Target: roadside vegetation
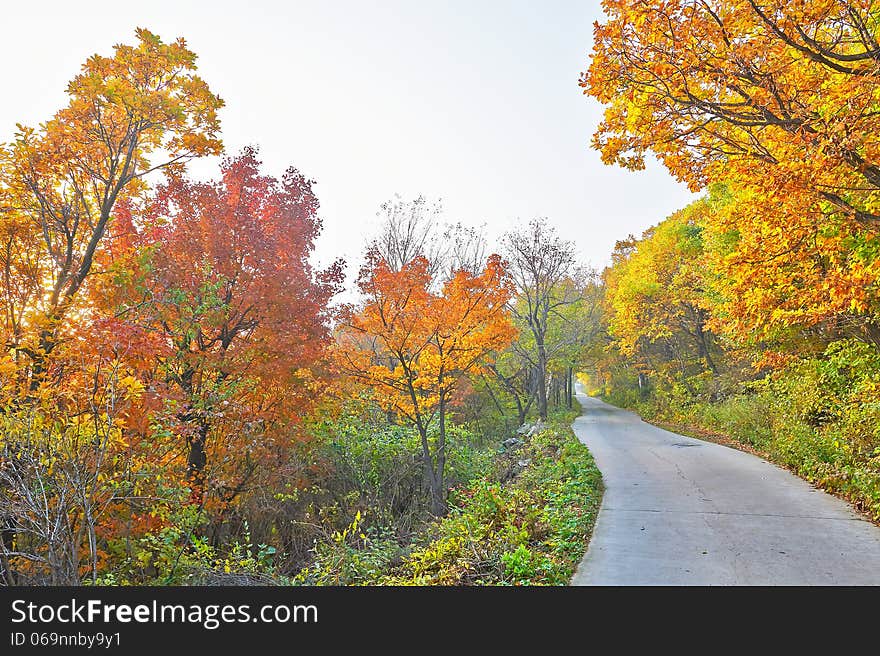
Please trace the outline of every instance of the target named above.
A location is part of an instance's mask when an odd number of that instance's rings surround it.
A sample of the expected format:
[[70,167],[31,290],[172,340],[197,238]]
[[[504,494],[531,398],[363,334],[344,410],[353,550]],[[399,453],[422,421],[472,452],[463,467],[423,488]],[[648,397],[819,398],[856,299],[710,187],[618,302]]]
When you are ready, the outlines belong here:
[[316,560],[296,576],[295,581],[308,584],[409,585],[565,585],[583,556],[601,500],[601,477],[587,449],[577,441],[570,426],[576,412],[557,410],[546,425],[537,421],[503,443],[461,452],[457,462],[472,469],[472,475],[453,486],[447,515],[436,521],[423,521],[409,526],[409,531],[401,531],[401,521],[392,514],[372,518],[367,510],[357,516],[347,528],[319,547]]

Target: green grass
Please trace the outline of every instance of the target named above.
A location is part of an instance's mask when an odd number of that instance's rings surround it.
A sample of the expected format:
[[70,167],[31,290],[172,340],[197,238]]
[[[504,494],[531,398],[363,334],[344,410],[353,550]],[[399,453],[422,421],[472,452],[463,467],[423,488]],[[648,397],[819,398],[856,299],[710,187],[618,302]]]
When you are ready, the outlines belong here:
[[381,580],[384,585],[566,585],[586,549],[600,504],[602,493],[601,476],[588,450],[576,438],[570,425],[577,412],[564,412],[554,417],[543,430],[512,451],[499,453],[494,471],[454,491],[451,497],[452,508],[448,516],[437,522],[419,539],[400,565]]

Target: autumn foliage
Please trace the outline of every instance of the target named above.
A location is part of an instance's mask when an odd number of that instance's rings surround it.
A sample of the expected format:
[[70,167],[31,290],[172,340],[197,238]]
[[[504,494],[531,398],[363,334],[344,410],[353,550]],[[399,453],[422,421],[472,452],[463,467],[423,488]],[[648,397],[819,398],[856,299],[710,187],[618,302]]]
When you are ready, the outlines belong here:
[[[359,286],[366,299],[363,309],[353,314],[340,335],[335,357],[342,370],[374,390],[376,399],[381,406],[415,426],[420,436],[426,473],[431,486],[434,513],[440,514],[445,508],[446,421],[449,405],[458,386],[466,375],[480,371],[489,353],[505,349],[516,334],[505,308],[512,292],[499,255],[490,256],[482,273],[475,275],[460,269],[443,283],[439,292],[433,291],[428,259],[416,257],[396,271],[374,255],[361,272]],[[435,439],[428,431],[436,423],[438,427]]]
[[[221,98],[197,75],[196,57],[182,38],[168,43],[146,29],[137,29],[134,45],[118,44],[110,55],[92,55],[67,87],[67,104],[37,129],[19,125],[11,142],[0,146],[0,326],[4,347],[0,355],[0,578],[4,584],[241,583],[306,579],[349,548],[354,535],[391,533],[409,539],[446,511],[449,488],[479,474],[474,445],[487,446],[463,425],[490,365],[518,334],[509,316],[515,288],[502,257],[489,256],[481,232],[455,223],[438,235],[424,198],[387,204],[388,229],[371,243],[358,280],[359,300],[351,306],[334,305],[345,276],[341,259],[322,269],[312,263],[322,224],[315,182],[292,166],[278,178],[265,171],[255,146],[227,154],[220,139]],[[187,163],[201,156],[219,156],[219,174],[213,181],[191,178]],[[316,580],[340,580],[345,565],[339,564]]]
[[678,179],[705,196],[636,237],[619,242],[612,265],[605,271],[605,342],[595,370],[599,386],[618,402],[643,409],[649,415],[728,434],[880,517],[879,420],[875,399],[880,345],[880,160],[878,93],[880,89],[880,30],[876,4],[868,0],[604,0],[606,20],[596,24],[592,59],[579,84],[606,107],[592,142],[607,163],[640,170],[652,154]]
[[[254,148],[224,159],[217,182],[189,181],[184,164],[193,157],[222,153],[217,112],[224,104],[195,73],[195,57],[182,39],[169,44],[142,28],[134,46],[117,45],[112,57],[93,55],[68,87],[69,104],[37,129],[20,127],[13,142],[0,150],[0,218],[4,352],[0,361],[2,574],[7,582],[77,583],[84,575],[95,582],[111,563],[138,581],[176,563],[180,556],[163,564],[157,534],[182,554],[195,534],[218,543],[233,526],[237,506],[252,502],[253,492],[285,480],[292,446],[305,439],[300,425],[318,400],[327,369],[322,364],[330,338],[330,301],[341,283],[341,262],[319,272],[308,262],[321,226],[313,182],[291,167],[279,180],[263,173]],[[145,176],[162,172],[166,182],[151,187]]]
[[638,170],[648,152],[654,153],[674,175],[696,191],[711,183],[725,183],[732,201],[713,207],[709,229],[729,236],[721,264],[729,281],[730,304],[726,311],[726,327],[742,337],[756,332],[766,337],[776,328],[834,322],[876,337],[877,226],[880,219],[880,159],[876,103],[880,59],[875,11],[869,1],[806,2],[782,0],[665,1],[605,0],[608,21],[597,25],[592,63],[580,82],[585,91],[606,104],[605,117],[593,139],[604,160]]
[[119,202],[145,191],[144,175],[157,170],[179,171],[187,159],[220,152],[218,110],[223,103],[195,73],[195,57],[182,40],[167,45],[149,31],[140,29],[136,46],[117,45],[113,57],[93,56],[68,86],[69,104],[38,129],[20,126],[13,143],[0,150],[0,201],[3,207],[3,246],[5,339],[15,360],[27,359],[20,383],[32,393],[45,382],[55,364],[49,357],[73,331],[73,317],[87,311],[81,292],[89,277],[95,275],[95,264],[111,228],[113,210]]
[[175,176],[137,209],[127,208],[119,214],[120,251],[111,269],[119,296],[113,309],[120,328],[142,334],[161,347],[149,350],[153,360],[138,374],[162,399],[169,424],[185,441],[187,473],[200,488],[205,482],[207,465],[220,500],[227,504],[252,485],[261,472],[281,472],[268,464],[279,457],[286,440],[296,434],[295,423],[313,406],[324,371],[315,368],[328,342],[328,304],[341,279],[340,263],[323,272],[315,272],[307,260],[320,227],[312,183],[292,168],[279,180],[261,174],[255,151],[250,148],[222,163],[220,182],[197,183]]
[[712,281],[706,268],[702,217],[706,210],[706,203],[702,202],[678,212],[657,226],[648,230],[639,241],[619,242],[615,254],[615,264],[605,271],[606,303],[606,323],[623,355],[634,357],[643,370],[658,369],[657,358],[674,362],[679,370],[690,367],[694,374],[692,356],[696,361],[696,371],[717,370],[715,362],[718,352],[715,336],[709,328],[712,307],[709,290]]

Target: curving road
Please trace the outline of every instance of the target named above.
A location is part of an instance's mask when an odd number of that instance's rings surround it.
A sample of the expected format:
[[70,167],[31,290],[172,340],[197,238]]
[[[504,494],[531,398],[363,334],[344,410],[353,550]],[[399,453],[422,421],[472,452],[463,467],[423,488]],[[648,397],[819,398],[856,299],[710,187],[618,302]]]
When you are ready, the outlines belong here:
[[846,503],[813,487],[790,473],[752,455],[722,446],[675,434],[647,424],[636,415],[578,393],[584,412],[573,424],[577,436],[591,450],[602,473],[606,491],[589,548],[571,581],[572,585],[880,585],[880,529],[856,514]]

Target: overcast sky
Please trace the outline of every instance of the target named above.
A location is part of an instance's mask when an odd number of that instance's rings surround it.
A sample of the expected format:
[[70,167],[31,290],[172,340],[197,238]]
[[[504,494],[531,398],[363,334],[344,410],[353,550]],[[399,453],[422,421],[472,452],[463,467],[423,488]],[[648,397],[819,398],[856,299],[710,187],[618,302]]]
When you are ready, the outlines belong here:
[[[69,1],[3,2],[0,55],[3,66],[3,100],[0,104],[0,142],[11,138],[16,122],[37,125],[65,103],[64,88],[91,53],[111,54],[113,43],[133,43],[135,26],[144,26],[168,41],[182,35],[198,55],[199,73],[227,103],[221,114],[224,141],[229,152],[251,143],[259,146],[268,172],[279,175],[291,164],[315,180],[325,227],[316,251],[319,262],[345,256],[354,271],[365,240],[377,230],[377,206],[393,196],[442,198],[448,220],[486,226],[490,239],[532,216],[546,216],[564,237],[574,241],[584,261],[598,267],[606,266],[614,241],[647,228],[694,198],[658,164],[636,173],[605,166],[588,142],[601,116],[601,106],[583,95],[576,82],[588,64],[593,22],[601,17],[600,0],[415,0],[335,1],[267,0],[197,2],[186,0],[133,2]],[[194,169],[201,178],[216,172],[216,162],[203,162]]]

